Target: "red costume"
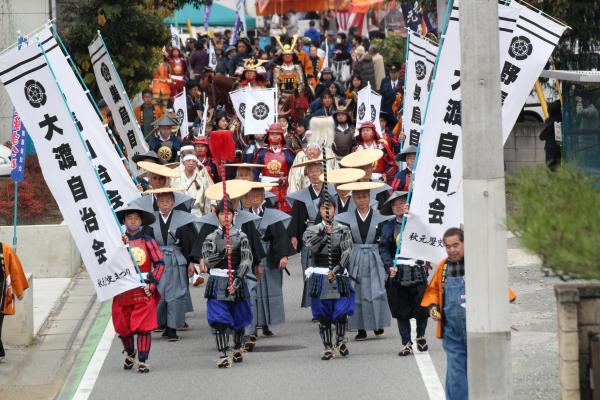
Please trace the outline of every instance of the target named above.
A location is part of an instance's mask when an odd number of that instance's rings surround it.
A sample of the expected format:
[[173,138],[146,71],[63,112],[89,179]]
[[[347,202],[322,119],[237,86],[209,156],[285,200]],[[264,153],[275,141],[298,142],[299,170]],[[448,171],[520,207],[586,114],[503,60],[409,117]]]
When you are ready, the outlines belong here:
[[[371,148],[380,149],[384,151],[384,156],[377,161],[373,167],[373,174],[380,174],[383,182],[391,184],[398,170],[398,168],[394,160],[394,153],[385,139],[382,139],[372,122],[363,122],[358,130],[358,134],[356,139],[357,143],[353,150],[353,152]],[[372,132],[370,134],[367,132],[363,133],[364,128],[370,128]]]
[[[151,237],[141,234],[129,237],[129,244],[142,274],[147,274],[147,280],[153,295],[148,297],[142,287],[129,290],[114,297],[112,307],[112,317],[116,333],[120,336],[128,336],[138,332],[150,331],[157,328],[157,317],[156,308],[161,296],[155,288],[163,273],[164,267],[163,256],[155,240]],[[151,268],[154,263],[154,269]]]
[[[203,165],[214,183],[217,183],[221,181],[217,166],[212,159],[210,155],[209,141],[206,136],[198,136],[192,141],[195,148],[195,151],[198,158],[199,163]],[[199,145],[204,145],[205,147],[201,146]]]
[[181,52],[177,49],[172,49],[169,56],[168,60],[170,67],[171,72],[170,79],[170,92],[171,98],[182,92],[185,86],[185,82],[184,78],[187,70],[185,59],[181,56]]
[[276,123],[269,126],[266,132],[267,134],[265,141],[267,147],[259,149],[256,155],[255,162],[264,165],[260,175],[261,181],[265,182],[278,183],[278,186],[274,187],[272,192],[276,197],[277,208],[284,212],[291,212],[291,207],[285,198],[287,194],[288,186],[288,175],[295,156],[292,150],[282,144],[284,137],[284,130],[280,123]]

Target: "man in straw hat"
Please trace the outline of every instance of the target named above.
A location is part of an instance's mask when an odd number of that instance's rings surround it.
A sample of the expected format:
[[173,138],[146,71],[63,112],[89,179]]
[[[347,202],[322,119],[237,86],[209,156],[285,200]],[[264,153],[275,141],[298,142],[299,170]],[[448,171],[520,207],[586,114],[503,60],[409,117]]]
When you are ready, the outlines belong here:
[[400,171],[395,175],[394,179],[391,184],[393,190],[405,191],[409,191],[417,151],[417,147],[413,145],[409,145],[404,147],[400,153],[396,156],[396,160],[402,162],[406,162],[406,168]]
[[[321,360],[331,360],[336,353],[344,357],[349,354],[346,337],[348,317],[354,313],[355,301],[355,293],[349,280],[346,270],[349,264],[353,244],[350,229],[334,220],[336,206],[332,199],[321,197],[318,204],[321,219],[321,223],[308,227],[304,233],[303,238],[304,246],[311,249],[312,265],[305,272],[305,276],[308,281],[308,288],[311,298],[311,310],[314,318],[319,321],[319,331],[324,347]],[[335,323],[336,331],[335,346],[333,343],[331,323]]]
[[123,367],[128,370],[134,367],[136,352],[134,345],[134,335],[137,335],[138,372],[143,373],[149,372],[147,361],[151,345],[151,331],[157,328],[157,303],[161,300],[156,286],[163,275],[165,266],[162,254],[157,243],[152,237],[142,233],[142,227],[151,225],[156,219],[152,213],[131,205],[116,212],[118,220],[127,228],[123,240],[129,244],[137,265],[145,280],[145,285],[122,293],[113,298],[112,309],[112,319],[115,330],[121,340],[126,356]]
[[[340,189],[340,186],[344,184],[358,181],[364,177],[365,171],[361,169],[353,168],[344,168],[328,171],[328,182],[334,185],[336,190],[332,195],[333,202],[335,203],[337,212],[339,214],[350,211],[354,211],[356,208],[354,203],[351,198],[351,191]],[[319,176],[320,181],[324,182],[324,173]]]
[[[261,269],[259,266],[262,260],[265,256],[264,250],[260,242],[260,236],[258,232],[254,221],[261,217],[240,208],[241,201],[251,189],[251,181],[238,179],[226,180],[227,194],[233,206],[233,217],[232,224],[243,232],[246,236],[249,242],[253,258],[252,269]],[[202,246],[207,236],[215,231],[220,226],[216,214],[210,213],[198,219],[201,225],[197,239],[192,252],[192,259],[197,263],[204,267],[204,261],[202,257]],[[216,201],[222,197],[222,183],[211,185],[204,194],[211,200]]]
[[420,305],[424,293],[427,286],[428,264],[423,261],[398,257],[399,251],[397,243],[399,239],[404,214],[408,212],[407,196],[408,192],[404,191],[395,191],[380,210],[383,215],[392,215],[396,217],[383,223],[380,228],[381,234],[379,245],[379,253],[383,262],[385,269],[389,276],[386,285],[388,304],[393,318],[397,319],[398,328],[401,338],[402,346],[398,355],[405,356],[413,354],[413,344],[411,336],[411,328],[410,319],[414,318],[416,322],[416,348],[421,352],[427,351],[428,347],[425,335],[428,317],[428,311]]
[[386,276],[384,266],[378,251],[378,225],[390,218],[382,215],[374,208],[370,207],[371,201],[370,190],[383,186],[382,182],[355,182],[341,185],[339,189],[352,191],[352,195],[356,208],[355,212],[347,212],[336,216],[337,221],[350,227],[354,245],[348,269],[350,274],[360,279],[360,285],[356,285],[355,313],[350,319],[350,327],[359,330],[354,340],[366,340],[368,331],[373,331],[376,337],[383,336],[385,327],[390,325],[390,317],[385,288]]
[[[152,162],[141,161],[136,164],[145,171],[140,176],[148,178],[149,187],[152,189],[158,189],[165,188],[170,186],[170,179],[179,177],[179,172],[164,165],[160,165]],[[190,212],[196,199],[177,191],[173,193],[175,200],[174,208],[177,210]],[[159,210],[157,203],[157,197],[154,195],[143,196],[131,202],[131,204],[150,212]],[[154,192],[144,192],[149,194]]]
[[250,211],[261,218],[255,221],[266,256],[262,259],[263,273],[258,278],[255,298],[253,298],[253,307],[254,318],[253,325],[249,331],[250,340],[245,346],[247,350],[253,349],[256,338],[256,327],[261,327],[264,336],[273,336],[273,332],[269,329],[269,325],[277,325],[285,322],[284,302],[282,290],[283,278],[283,272],[286,268],[288,263],[288,257],[294,254],[286,228],[291,216],[272,207],[265,197],[265,191],[272,188],[273,184],[268,184],[257,182],[252,182],[252,189],[247,195],[250,206]]
[[159,119],[152,122],[153,126],[158,127],[158,134],[156,134],[148,140],[148,145],[151,150],[156,152],[158,156],[168,163],[176,161],[182,144],[181,138],[173,135],[172,128],[178,126],[178,123],[165,114]]
[[150,190],[145,193],[156,195],[156,203],[159,211],[153,211],[156,219],[149,227],[151,234],[156,240],[164,256],[165,266],[164,276],[159,283],[159,289],[162,295],[161,301],[158,305],[158,326],[165,329],[163,336],[167,337],[170,342],[178,341],[177,329],[186,328],[185,313],[193,311],[188,284],[188,279],[194,272],[194,264],[191,259],[191,250],[198,234],[194,224],[199,220],[188,212],[175,209],[175,192],[184,189],[165,187]]
[[[302,246],[302,237],[308,226],[315,224],[320,217],[319,215],[318,202],[322,192],[325,188],[323,182],[318,178],[323,171],[322,167],[323,161],[322,157],[297,164],[294,168],[304,167],[310,183],[308,187],[288,195],[287,198],[292,205],[292,209],[291,214],[292,218],[288,230],[293,248],[297,251],[301,252],[301,264],[304,272],[310,265],[310,259],[309,248]],[[310,297],[305,283],[301,304],[302,307],[310,307]],[[333,193],[335,188],[329,183],[327,189],[329,193]]]
[[[152,163],[161,164],[165,164],[164,160],[159,157],[154,151],[150,150],[145,153],[141,154],[137,154],[132,157],[132,161],[137,164],[140,161],[144,161]],[[138,186],[138,190],[143,191],[147,190],[150,188],[147,174],[141,174],[137,176]]]
[[[383,152],[378,149],[366,149],[359,152],[354,152],[346,156],[340,160],[340,166],[347,168],[358,168],[365,171],[365,175],[359,181],[368,182],[372,181],[377,182],[382,182],[373,173],[375,163],[383,157]],[[376,200],[380,207],[387,199],[392,188],[385,183],[369,191],[372,200]]]
[[[207,301],[207,317],[209,325],[214,329],[217,350],[221,355],[217,362],[218,368],[226,368],[243,361],[243,347],[244,327],[250,325],[253,319],[249,292],[245,277],[251,272],[253,260],[248,239],[244,233],[236,227],[231,225],[234,207],[228,197],[224,196],[217,205],[216,212],[220,227],[206,237],[202,246],[202,256],[206,262],[206,266],[210,274],[205,294]],[[229,270],[226,239],[226,225],[230,226],[229,231],[231,262],[231,277]],[[234,344],[233,349],[229,348],[229,330],[234,332]],[[249,191],[251,186],[248,182],[245,191]]]

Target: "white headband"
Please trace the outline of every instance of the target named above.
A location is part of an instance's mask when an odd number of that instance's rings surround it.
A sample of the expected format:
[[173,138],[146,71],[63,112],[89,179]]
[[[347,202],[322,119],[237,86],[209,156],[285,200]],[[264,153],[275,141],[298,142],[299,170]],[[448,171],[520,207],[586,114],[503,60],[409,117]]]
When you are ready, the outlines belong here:
[[195,149],[196,148],[192,145],[185,145],[187,146],[182,146],[180,149],[180,154],[181,152],[190,151],[194,151]]
[[196,156],[192,154],[189,154],[184,156],[182,161],[184,162],[189,160],[193,160],[197,162],[198,162],[198,160]]

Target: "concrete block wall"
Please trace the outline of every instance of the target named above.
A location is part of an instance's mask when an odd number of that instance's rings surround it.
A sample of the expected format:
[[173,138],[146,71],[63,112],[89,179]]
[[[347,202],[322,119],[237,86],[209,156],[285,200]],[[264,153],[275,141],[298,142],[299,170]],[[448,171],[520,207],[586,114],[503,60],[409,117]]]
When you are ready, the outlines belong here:
[[513,173],[522,168],[533,167],[545,164],[545,159],[544,142],[539,139],[539,134],[543,128],[543,124],[533,123],[520,123],[515,125],[504,146],[505,168],[505,172],[509,173]]
[[[27,225],[17,226],[17,254],[23,265],[25,272],[34,274],[36,278],[65,278],[74,276],[82,264],[81,257],[66,225]],[[12,243],[13,231],[12,226],[2,226],[0,230],[0,241],[7,243]]]
[[16,313],[13,315],[6,315],[4,318],[2,340],[6,345],[15,346],[26,346],[31,344],[34,336],[33,306],[34,308],[33,300],[34,282],[32,273],[28,273],[27,276],[29,287],[24,293],[22,301],[15,298]]
[[589,334],[600,334],[600,284],[596,283],[586,284],[566,284],[556,285],[555,292],[557,303],[557,308],[559,347],[559,375],[561,395],[561,400],[591,399],[592,395],[590,387],[590,345]]

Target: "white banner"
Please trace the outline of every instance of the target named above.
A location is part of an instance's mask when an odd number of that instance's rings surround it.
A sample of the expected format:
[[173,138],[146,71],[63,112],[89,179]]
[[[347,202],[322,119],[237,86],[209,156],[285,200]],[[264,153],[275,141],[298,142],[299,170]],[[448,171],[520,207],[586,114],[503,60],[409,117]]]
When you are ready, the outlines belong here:
[[131,160],[134,155],[142,154],[148,151],[148,146],[136,119],[127,94],[101,37],[99,35],[88,47],[90,54],[96,80],[98,86],[103,98],[110,109],[116,129],[127,150],[127,154],[133,168],[136,164]]
[[411,30],[408,30],[408,54],[405,73],[405,88],[402,124],[403,132],[408,141],[404,144],[418,145],[424,118],[424,114],[429,92],[429,81],[435,64],[435,60],[437,56],[438,46]]
[[237,116],[243,126],[245,119],[246,101],[245,92],[246,91],[245,87],[240,89],[236,90],[229,93],[230,98]]
[[244,135],[260,134],[264,134],[269,125],[275,122],[275,106],[275,89],[250,89],[245,91],[246,103],[244,125]]
[[171,42],[171,46],[174,48],[180,48],[180,42],[179,33],[179,29],[178,29],[172,25],[170,25]]
[[355,135],[358,135],[360,125],[364,122],[370,121],[370,122],[374,123],[377,131],[381,135],[382,133],[379,118],[381,102],[381,96],[371,89],[370,84],[369,84],[358,92],[358,99],[356,121],[356,130]]
[[[90,150],[92,161],[106,189],[112,204],[115,210],[138,198],[140,194],[111,141],[103,124],[79,81],[62,51],[49,51],[47,56],[53,69],[60,72],[56,78],[66,97],[70,108],[79,124],[80,131]],[[46,51],[58,44],[49,26],[39,33],[38,37]]]
[[[463,210],[462,187],[461,101],[460,86],[461,51],[460,44],[458,0],[455,0],[453,6],[440,54],[423,126],[423,134],[420,140],[418,162],[416,167],[410,211],[402,236],[401,256],[439,263],[446,255],[443,240],[444,231],[452,227],[458,227],[462,221]],[[506,50],[512,37],[519,9],[499,5],[499,39],[500,55]]]
[[[0,57],[0,77],[15,108],[23,120],[34,143],[43,175],[60,209],[80,252],[96,291],[99,300],[103,301],[140,285],[132,260],[121,238],[121,233],[103,189],[88,156],[62,95],[38,46],[33,44],[18,52],[9,52]],[[47,48],[46,52],[62,52],[57,44]],[[65,71],[54,71],[57,75]]]
[[183,88],[183,92],[178,95],[174,96],[173,107],[174,111],[176,115],[177,121],[179,123],[181,136],[183,138],[187,137],[189,133],[188,128],[189,128],[187,110],[187,101],[186,90],[187,89]]
[[553,20],[512,0],[511,5],[520,10],[520,14],[513,34],[508,49],[500,54],[501,62],[501,82],[503,137],[503,143],[506,141],[536,81],[539,77],[566,28]]
[[209,58],[209,62],[208,66],[211,70],[215,71],[217,66],[217,58],[212,39],[209,39],[209,52],[208,50]]

